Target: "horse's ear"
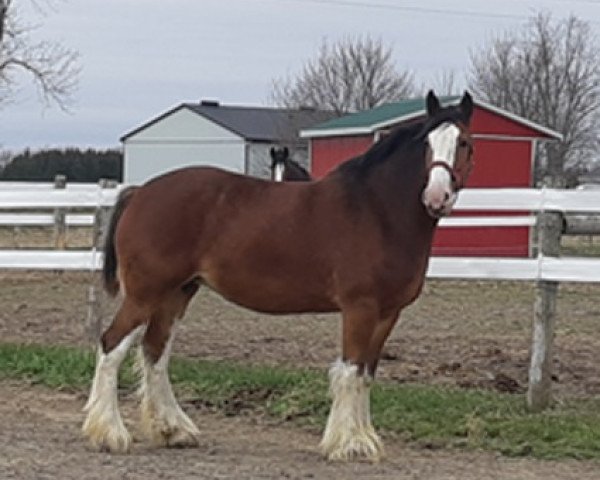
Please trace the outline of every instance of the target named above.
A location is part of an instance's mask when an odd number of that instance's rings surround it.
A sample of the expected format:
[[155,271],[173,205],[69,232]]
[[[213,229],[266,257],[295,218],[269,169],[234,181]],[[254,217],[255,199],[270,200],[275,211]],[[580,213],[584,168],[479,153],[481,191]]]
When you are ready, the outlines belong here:
[[273,158],[274,157],[276,152],[275,153],[275,148],[273,147],[271,147],[270,152],[270,156]]
[[466,90],[460,103],[459,107],[462,113],[465,118],[467,123],[469,123],[473,112],[473,108],[474,104],[471,96]]
[[434,116],[439,111],[441,107],[438,99],[433,91],[434,90],[429,90],[426,99],[426,107],[427,115],[430,117]]
[[285,148],[284,146],[283,153],[285,157],[289,157],[289,150],[287,146]]

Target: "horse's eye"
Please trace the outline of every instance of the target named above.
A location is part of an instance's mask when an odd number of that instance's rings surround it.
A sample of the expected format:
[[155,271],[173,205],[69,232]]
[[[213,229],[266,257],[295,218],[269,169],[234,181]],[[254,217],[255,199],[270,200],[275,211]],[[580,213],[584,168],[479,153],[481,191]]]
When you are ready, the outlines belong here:
[[468,147],[468,142],[465,140],[460,140],[459,142],[459,146],[460,148],[464,148]]

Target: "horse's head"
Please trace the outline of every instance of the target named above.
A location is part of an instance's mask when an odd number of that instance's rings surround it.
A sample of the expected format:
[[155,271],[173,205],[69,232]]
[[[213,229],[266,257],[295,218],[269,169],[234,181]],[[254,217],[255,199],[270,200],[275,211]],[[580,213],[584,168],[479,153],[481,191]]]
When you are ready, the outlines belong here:
[[283,179],[283,175],[285,170],[286,163],[289,158],[289,150],[287,147],[279,148],[275,149],[273,146],[270,150],[271,162],[271,179],[280,183]]
[[427,182],[422,195],[422,200],[429,214],[433,217],[438,218],[449,214],[457,198],[459,190],[464,187],[473,166],[473,147],[469,126],[473,108],[473,100],[466,91],[459,105],[442,108],[433,91],[429,91],[426,102],[428,118],[425,125],[431,127],[426,133],[426,144]]

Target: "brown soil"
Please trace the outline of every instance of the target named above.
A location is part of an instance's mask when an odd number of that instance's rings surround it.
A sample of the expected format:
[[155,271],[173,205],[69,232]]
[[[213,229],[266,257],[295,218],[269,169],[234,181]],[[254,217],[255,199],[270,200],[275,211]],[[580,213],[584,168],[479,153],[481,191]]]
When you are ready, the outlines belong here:
[[[387,440],[388,459],[379,465],[360,464],[344,465],[326,463],[315,452],[319,433],[270,423],[265,419],[249,416],[227,418],[186,407],[206,436],[200,449],[175,451],[150,448],[145,442],[137,442],[132,456],[114,456],[90,451],[79,433],[84,395],[0,382],[0,478],[36,479],[71,478],[267,478],[414,478],[441,479],[462,478],[535,479],[599,478],[597,462],[541,462],[527,459],[512,460],[488,454],[421,450],[408,447],[395,438]],[[534,286],[522,283],[466,282],[429,282],[420,300],[405,312],[385,348],[379,376],[384,381],[459,385],[464,388],[481,387],[520,393],[526,386]],[[314,367],[324,372],[339,353],[339,317],[335,315],[312,315],[277,317],[259,315],[230,305],[208,291],[198,295],[180,326],[173,353],[192,357],[233,360],[248,363]],[[46,344],[89,345],[86,322],[86,297],[91,275],[68,273],[0,273],[0,336],[3,342],[25,342]],[[597,329],[599,285],[561,285],[557,320],[554,391],[557,397],[600,395],[600,368],[596,362],[600,339]],[[116,303],[103,301],[105,324]],[[135,412],[125,412],[128,420],[136,417]],[[126,408],[131,409],[132,399],[125,399]]]

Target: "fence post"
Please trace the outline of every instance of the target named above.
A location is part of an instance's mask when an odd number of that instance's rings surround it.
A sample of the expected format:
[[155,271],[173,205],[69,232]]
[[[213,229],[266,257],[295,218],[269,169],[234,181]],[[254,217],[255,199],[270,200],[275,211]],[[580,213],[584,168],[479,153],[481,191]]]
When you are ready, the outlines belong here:
[[[112,209],[111,207],[99,206],[96,211],[94,221],[93,246],[99,249],[103,248],[106,231]],[[117,188],[117,183],[115,180],[99,179],[99,187],[102,189],[113,188]]]
[[[102,320],[103,316],[101,306],[105,298],[103,294],[102,288],[97,289],[96,275],[93,269],[88,290],[88,296],[87,301],[88,307],[86,325],[88,337],[93,344],[97,343],[102,331]],[[95,213],[93,230],[92,247],[97,251],[102,250],[112,207],[98,206]],[[117,187],[117,182],[113,180],[99,179],[99,186],[101,189]]]
[[[58,208],[54,210],[54,248],[58,250],[62,250],[66,249],[66,213],[64,209]],[[66,175],[56,175],[54,182],[54,189],[66,189]]]
[[[551,398],[552,364],[554,327],[556,312],[556,299],[558,288],[558,282],[540,279],[536,282],[535,289],[536,293],[532,331],[532,343],[530,359],[529,384],[527,395],[527,404],[531,411],[541,411],[549,405]],[[562,214],[558,212],[544,212],[539,213],[538,220],[538,242],[540,255],[558,257],[560,253],[560,245],[562,225]]]

